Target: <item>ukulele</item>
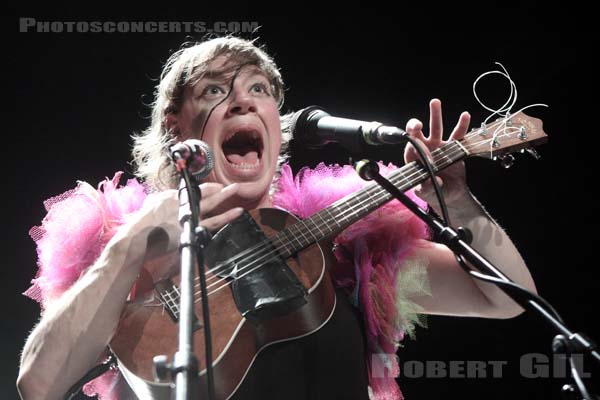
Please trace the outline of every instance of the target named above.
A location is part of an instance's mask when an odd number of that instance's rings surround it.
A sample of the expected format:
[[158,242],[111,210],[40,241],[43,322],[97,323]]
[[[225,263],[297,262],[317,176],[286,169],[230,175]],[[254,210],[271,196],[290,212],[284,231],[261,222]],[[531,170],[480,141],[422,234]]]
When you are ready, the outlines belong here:
[[[295,339],[315,332],[325,325],[333,314],[336,304],[335,292],[326,268],[331,261],[329,253],[322,250],[321,246],[350,225],[391,200],[392,196],[376,184],[371,184],[303,220],[279,209],[260,209],[251,211],[218,232],[205,250],[205,264],[212,333],[213,367],[216,399],[223,400],[232,396],[241,384],[259,352],[271,344]],[[145,265],[136,285],[136,296],[127,303],[110,346],[128,383],[143,399],[170,398],[171,390],[170,382],[157,382],[154,377],[153,356],[161,354],[172,358],[178,349],[179,281],[178,271],[179,255],[177,251]],[[451,141],[432,152],[434,171],[439,171],[467,157],[476,156],[499,160],[506,167],[512,163],[513,152],[526,150],[537,156],[531,147],[545,142],[548,138],[542,128],[542,121],[520,112],[471,131],[460,141]],[[414,161],[390,173],[387,178],[403,192],[430,177],[419,161]],[[206,376],[201,304],[195,300],[194,347],[199,364],[199,393],[206,393]]]

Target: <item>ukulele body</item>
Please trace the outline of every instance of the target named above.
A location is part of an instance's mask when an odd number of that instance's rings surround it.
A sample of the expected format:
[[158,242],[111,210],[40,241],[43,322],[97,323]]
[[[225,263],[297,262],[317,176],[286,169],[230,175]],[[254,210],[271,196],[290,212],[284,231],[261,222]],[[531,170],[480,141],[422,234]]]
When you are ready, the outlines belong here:
[[[231,397],[244,379],[258,353],[270,344],[302,337],[318,330],[332,317],[335,307],[335,293],[327,269],[327,258],[318,244],[314,244],[284,260],[292,276],[290,282],[299,282],[306,295],[302,302],[295,297],[284,303],[284,307],[274,306],[275,311],[265,314],[261,308],[249,318],[245,318],[239,308],[239,302],[229,284],[211,293],[215,289],[233,280],[225,281],[223,277],[232,270],[217,271],[221,276],[208,272],[206,276],[208,286],[213,355],[213,366],[216,399],[223,400]],[[136,297],[127,304],[110,346],[119,361],[119,366],[127,381],[142,398],[165,399],[171,395],[171,384],[154,382],[153,356],[166,355],[171,361],[178,348],[178,326],[174,304],[179,304],[176,290],[179,286],[179,254],[175,252],[144,266],[136,287]],[[251,212],[253,219],[268,238],[286,227],[297,222],[297,218],[284,211],[275,209],[259,209]],[[199,364],[199,393],[206,393],[205,352],[201,302],[195,301],[194,351]],[[213,268],[208,262],[219,258],[209,254],[207,258],[206,272]],[[244,271],[249,267],[241,265],[239,270]],[[211,288],[211,282],[221,282]],[[222,242],[227,243],[227,239],[222,237]],[[283,280],[288,278],[283,271]],[[230,246],[235,247],[236,240]]]

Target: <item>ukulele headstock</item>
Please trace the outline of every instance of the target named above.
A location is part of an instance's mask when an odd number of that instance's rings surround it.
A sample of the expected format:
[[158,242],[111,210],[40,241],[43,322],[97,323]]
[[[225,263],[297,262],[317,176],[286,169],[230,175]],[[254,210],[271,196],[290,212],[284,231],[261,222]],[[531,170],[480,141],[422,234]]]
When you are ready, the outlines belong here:
[[549,138],[543,129],[543,124],[540,119],[529,116],[521,112],[506,117],[503,117],[493,122],[470,131],[460,143],[468,152],[470,156],[474,156],[488,158],[494,160],[500,160],[503,166],[507,168],[511,166],[514,159],[511,153],[528,151],[537,160],[539,156],[532,147],[545,143]]

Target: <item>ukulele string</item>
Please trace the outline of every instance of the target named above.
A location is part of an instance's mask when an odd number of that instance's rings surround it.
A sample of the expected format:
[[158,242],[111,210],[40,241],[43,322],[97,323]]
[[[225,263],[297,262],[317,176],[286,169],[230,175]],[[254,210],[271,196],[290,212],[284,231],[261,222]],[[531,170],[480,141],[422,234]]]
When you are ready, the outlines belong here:
[[[259,264],[253,267],[253,264],[263,261],[267,257],[272,255],[276,256],[277,254],[275,252],[271,251],[259,258],[251,261],[248,265],[239,269],[238,272],[250,269],[241,275],[234,278],[232,280],[239,279],[261,267],[265,265],[266,263]],[[416,170],[410,176],[404,176],[400,175],[393,178],[392,179],[397,181],[399,177],[401,181],[408,179],[409,183],[415,183],[410,181],[417,175],[417,181],[429,175],[425,172]],[[219,290],[227,286],[232,282],[226,280],[222,278],[218,278],[217,282],[213,282],[212,284],[207,286],[207,288],[212,287],[221,282],[225,281],[225,283],[209,292],[208,295],[211,295],[215,293]],[[487,139],[474,144],[466,146],[467,149],[473,149],[482,145],[487,141],[491,140],[493,139]],[[380,199],[388,194],[384,191],[380,191],[379,193],[376,193],[376,199]],[[449,164],[454,161],[440,163],[441,168],[445,168]],[[346,211],[346,215],[350,213],[355,214],[356,212],[349,208],[347,213]],[[509,129],[517,133],[520,130],[516,129]],[[436,161],[436,164],[442,157],[438,157]],[[280,250],[281,248],[275,247],[275,250]],[[510,135],[511,133],[505,134],[500,136]],[[271,257],[267,262],[273,259],[275,257]],[[260,247],[260,245],[257,245],[256,248]],[[471,132],[470,136],[474,136]],[[458,153],[454,150],[454,154]],[[399,182],[395,182],[396,186]],[[258,254],[254,254],[255,256]],[[302,232],[299,233],[303,234]]]
[[[250,269],[241,275],[232,279],[239,279],[263,266],[277,256],[277,252],[282,248],[275,246],[269,239],[252,247],[233,257],[232,260],[244,258],[248,254],[254,252],[253,257],[259,255],[262,250],[274,247],[274,251],[269,251],[258,258],[249,262],[246,266],[239,269],[238,272],[244,271]],[[391,179],[400,181],[407,180],[410,184],[415,176],[417,181],[429,175],[421,170],[414,170],[408,175],[401,174]],[[212,287],[222,282],[226,283],[214,289],[207,294],[210,296],[233,282],[216,276],[209,277],[209,280],[218,279],[207,286],[207,290]],[[175,294],[180,294],[174,284],[173,290],[166,293],[168,296],[167,304],[171,304],[175,305]],[[468,150],[473,149],[480,146],[493,139],[486,139],[479,142],[464,146]],[[448,157],[448,154],[441,155],[442,157],[438,157],[442,149],[438,148],[431,153],[436,163],[443,157]],[[345,218],[349,214],[356,214],[355,206],[340,214],[340,218]],[[386,196],[388,192],[380,191],[375,194],[377,200]],[[464,136],[470,138],[479,134],[477,129]],[[208,271],[213,273],[217,270],[227,268],[227,265],[224,266],[218,266]],[[497,129],[505,125],[504,121],[496,121]],[[463,150],[460,148],[455,151],[450,152],[451,156]],[[274,256],[269,258],[264,262],[253,267],[254,264],[264,261],[268,256]],[[444,168],[448,163],[447,161],[440,167]],[[304,236],[304,234],[300,228],[298,232]],[[303,221],[300,222],[307,228]],[[199,285],[195,285],[195,289],[198,288]],[[201,293],[197,290],[196,295]],[[198,276],[195,281],[199,280]],[[360,206],[360,202],[356,207]]]
[[[490,143],[490,152],[493,153],[494,143],[496,143],[499,136],[503,136],[520,131],[516,128],[511,129],[507,122],[511,119],[510,111],[516,102],[518,93],[514,82],[505,67],[501,63],[496,63],[501,67],[503,71],[489,71],[479,76],[475,81],[473,85],[473,95],[482,107],[492,112],[484,121],[482,128],[476,129],[465,135],[465,139],[470,138],[481,133],[481,129],[491,128],[496,125],[491,139],[483,140],[478,143],[471,144],[463,147],[469,151],[484,144],[486,141]],[[484,104],[479,97],[477,93],[477,85],[481,79],[492,74],[498,74],[506,78],[509,82],[510,88],[510,92],[506,101],[500,108],[496,109],[491,108]],[[231,262],[245,258],[248,255],[256,256],[266,249],[274,247],[275,252],[269,251],[261,257],[250,262],[247,266],[240,269],[237,272],[243,271],[251,268],[252,264],[259,262],[282,249],[274,245],[270,238],[256,245],[245,250],[229,259],[222,262],[207,272],[217,273],[217,271],[226,269]],[[215,275],[210,277],[207,281],[218,279],[210,284],[207,289],[223,281],[227,283],[208,293],[210,295],[231,283]],[[408,183],[416,175],[418,180],[423,178],[422,170],[412,170],[410,175],[403,176],[399,174],[402,180],[408,179]],[[433,159],[436,165],[440,158],[437,157],[441,151],[440,147],[432,152]],[[487,122],[495,115],[499,115],[502,117],[489,127],[486,126]],[[232,279],[238,279],[265,265],[265,262],[253,268],[249,271]],[[547,104],[533,104],[522,108],[514,114],[516,114],[528,108],[536,106],[542,106],[547,107]],[[338,217],[343,218],[344,214],[355,213],[353,205]],[[378,199],[382,197],[385,193],[380,192],[376,194]],[[168,293],[172,295],[174,291],[178,293],[177,286],[173,286],[174,290]],[[306,239],[301,228],[297,228],[298,232]],[[320,219],[327,224],[327,221],[319,214]],[[444,153],[441,157],[449,157],[449,153]],[[301,219],[299,222],[306,228],[308,228]],[[292,227],[298,225],[298,222],[290,227],[290,232]],[[200,281],[197,276],[194,281]],[[321,231],[319,227],[315,224],[316,228]],[[284,248],[286,247],[284,242],[282,242]],[[273,259],[272,256],[267,262]],[[195,289],[199,286],[195,284]],[[445,168],[444,164],[441,168]]]
[[[273,250],[278,251],[286,247],[285,242],[278,238],[282,245],[276,245],[270,238],[263,241],[254,246],[249,248],[242,252],[227,260],[222,261],[219,265],[207,271],[214,274],[219,273],[230,267],[229,264],[238,262],[243,259],[246,259],[246,265],[236,271],[241,272],[249,268],[253,268],[254,264],[261,261],[275,253]],[[423,177],[423,171],[413,171],[408,175],[400,175],[395,179],[406,180],[410,183],[413,178],[418,174],[417,180]],[[346,209],[343,213],[339,214],[339,218],[346,219],[348,214],[356,214],[356,212],[361,206],[360,203]],[[304,229],[300,228],[296,228],[296,233],[304,237],[305,240],[312,241],[304,234],[306,233],[310,236],[309,230],[302,219],[296,224],[304,225]],[[211,287],[225,279],[212,274],[207,280],[208,285],[207,288]],[[327,225],[333,218],[324,218],[320,216],[321,220]],[[377,197],[376,200],[381,198],[384,192],[376,193]],[[439,157],[434,156],[434,160],[437,158],[436,163],[445,156]],[[320,231],[319,225],[314,226]],[[299,239],[296,239],[300,245],[302,245]],[[287,228],[293,233],[291,227]],[[196,283],[200,278],[195,278]],[[454,151],[455,154],[460,151]],[[439,152],[434,155],[439,155]],[[253,256],[256,259],[252,260]]]
[[[250,269],[241,275],[233,278],[233,280],[241,278],[263,266],[277,256],[279,250],[281,250],[281,246],[275,246],[271,239],[266,240],[238,254],[230,259],[223,262],[218,266],[208,271],[214,273],[218,270],[227,268],[227,264],[233,260],[245,258],[245,256],[251,253],[255,257],[259,255],[261,251],[272,249],[257,259],[251,261],[244,267],[240,268],[237,272],[241,272]],[[422,170],[413,170],[409,175],[399,174],[391,180],[408,180],[409,184],[416,183],[421,179],[425,178],[429,175]],[[519,128],[512,128],[506,125],[507,117],[493,123],[490,128],[496,125],[495,132],[503,128],[505,133],[500,135],[495,135],[496,139],[499,136],[506,136],[519,131]],[[208,295],[212,295],[221,289],[229,285],[233,281],[228,281],[215,275],[210,277],[207,281],[216,281],[207,286],[207,290],[212,287],[224,281],[225,283],[209,292]],[[435,149],[432,153],[435,164],[442,158],[457,154],[463,150],[459,147],[458,149],[445,153],[440,157],[441,148]],[[478,142],[463,146],[466,150],[471,150],[494,140],[494,138],[490,139],[485,139]],[[349,214],[356,214],[355,207],[360,207],[360,203],[344,211],[339,217],[343,219]],[[168,292],[169,299],[174,303],[174,293],[179,294],[176,286],[173,286],[173,290]],[[465,135],[465,139],[479,135],[480,129],[476,129]],[[386,196],[388,192],[380,191],[375,194],[377,200]],[[254,264],[264,261],[268,256],[274,256],[269,258],[264,262],[253,267]],[[445,162],[441,165],[441,169],[445,168],[449,163]],[[306,238],[300,227],[297,231]],[[522,108],[521,110],[537,105],[535,104]],[[299,223],[303,224],[305,228],[309,228],[301,220]],[[416,175],[417,182],[411,182]],[[195,284],[195,290],[199,286]],[[198,290],[195,294],[201,294]],[[320,218],[325,221],[321,215]],[[199,280],[198,276],[195,281]]]
[[[229,264],[238,262],[247,257],[250,253],[262,250],[269,247],[272,243],[267,240],[261,242],[256,245],[245,250],[228,259],[222,261],[218,265],[207,271],[209,273],[217,274],[227,269]],[[442,149],[438,148],[432,152],[432,155],[436,164],[441,158],[455,155],[461,152],[462,148],[456,149],[451,152],[443,154],[441,157],[438,157]],[[408,175],[404,175],[402,179],[407,179],[410,181],[415,175],[423,173],[419,170],[413,171]],[[474,130],[465,136],[465,139],[478,135],[477,130]],[[483,142],[481,143],[464,146],[467,150],[480,146]],[[502,122],[498,121],[494,124],[500,126]],[[197,276],[194,280],[200,280]],[[299,233],[303,235],[303,231]],[[349,209],[351,212],[352,208]]]
[[[499,137],[496,133],[503,129],[505,133],[499,136],[509,136],[514,133],[520,132],[518,129],[507,125],[507,121],[512,117],[510,115],[496,121],[486,128],[494,129],[495,138],[490,139],[486,139],[479,142],[469,144],[463,147],[468,151],[483,145],[486,141],[493,145],[493,141]],[[254,246],[247,249],[229,259],[223,261],[212,269],[207,271],[210,273],[218,273],[228,268],[227,264],[234,262],[239,261],[249,255],[249,253],[259,250],[262,247],[268,247],[271,243],[268,241],[264,241]],[[453,156],[460,152],[460,148],[456,151],[445,153],[440,157],[438,157],[443,150],[439,148],[432,152],[432,157],[436,163],[443,157]],[[465,135],[464,139],[469,139],[481,134],[481,128],[478,128],[471,131]],[[522,108],[513,114],[512,116],[516,115],[526,109],[537,106],[542,106],[547,107],[547,104],[532,104]],[[418,170],[411,172],[412,175],[405,175],[405,177],[411,179],[413,175],[421,173],[421,171]],[[194,280],[199,281],[198,276]]]

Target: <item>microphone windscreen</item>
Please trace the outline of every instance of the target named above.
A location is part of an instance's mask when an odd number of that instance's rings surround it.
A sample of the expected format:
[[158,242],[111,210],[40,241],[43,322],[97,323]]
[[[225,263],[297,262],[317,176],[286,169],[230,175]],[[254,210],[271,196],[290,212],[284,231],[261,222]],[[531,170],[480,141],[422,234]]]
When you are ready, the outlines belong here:
[[295,112],[291,119],[290,127],[293,138],[304,146],[316,148],[321,147],[327,143],[319,138],[317,134],[317,124],[320,118],[330,115],[321,108],[321,107],[313,105]]

